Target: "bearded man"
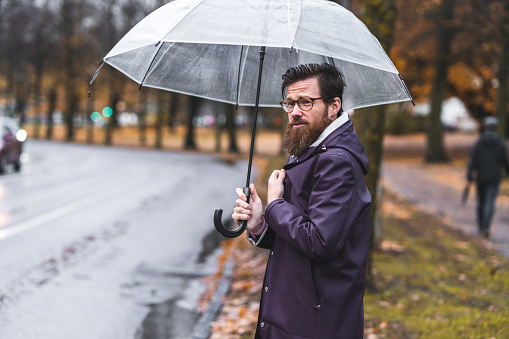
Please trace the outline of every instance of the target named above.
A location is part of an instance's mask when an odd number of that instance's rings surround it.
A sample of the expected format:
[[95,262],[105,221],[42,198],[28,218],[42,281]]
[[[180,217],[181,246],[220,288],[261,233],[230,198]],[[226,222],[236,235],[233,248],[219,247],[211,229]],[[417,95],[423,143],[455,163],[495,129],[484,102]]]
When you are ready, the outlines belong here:
[[239,220],[247,220],[248,239],[255,245],[270,250],[263,286],[258,321],[255,338],[270,339],[302,338],[349,339],[363,338],[363,303],[370,224],[371,196],[365,185],[364,176],[368,170],[367,156],[348,116],[342,109],[342,96],[345,85],[342,73],[334,66],[327,64],[306,64],[291,68],[283,76],[282,90],[283,96],[282,107],[289,115],[289,122],[283,140],[283,147],[290,155],[284,168],[273,172],[268,181],[267,205],[265,210],[253,184],[249,185],[251,189],[250,204],[240,187],[236,191],[239,197],[232,217],[238,225]]

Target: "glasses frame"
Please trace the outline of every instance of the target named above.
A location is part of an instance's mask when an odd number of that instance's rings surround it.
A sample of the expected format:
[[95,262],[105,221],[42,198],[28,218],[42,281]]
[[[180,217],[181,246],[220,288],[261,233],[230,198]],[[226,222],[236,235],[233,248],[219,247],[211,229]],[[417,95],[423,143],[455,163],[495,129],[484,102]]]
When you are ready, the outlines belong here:
[[[299,100],[287,100],[287,99],[280,102],[280,104],[284,111],[289,114],[292,113],[295,106],[296,105],[298,106],[300,110],[305,111],[309,111],[313,108],[314,102],[315,101],[321,99],[326,99],[331,97],[325,96],[325,97],[311,98],[306,98],[306,97],[298,99]],[[311,107],[308,109],[304,109],[299,105],[299,101],[303,100],[305,99],[309,99],[311,102]],[[284,102],[291,102],[294,104],[292,109],[289,111],[285,110],[284,106],[283,105]]]

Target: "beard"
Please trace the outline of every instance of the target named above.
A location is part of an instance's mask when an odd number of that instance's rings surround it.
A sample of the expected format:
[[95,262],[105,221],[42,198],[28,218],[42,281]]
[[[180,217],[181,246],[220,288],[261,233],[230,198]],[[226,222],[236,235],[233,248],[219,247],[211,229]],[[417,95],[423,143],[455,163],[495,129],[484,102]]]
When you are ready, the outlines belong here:
[[[322,117],[317,121],[311,124],[299,118],[293,120],[287,124],[285,133],[282,140],[282,149],[291,155],[299,155],[309,148],[309,146],[315,142],[328,125],[332,122],[324,112]],[[296,129],[292,127],[297,123],[304,123],[305,125]]]

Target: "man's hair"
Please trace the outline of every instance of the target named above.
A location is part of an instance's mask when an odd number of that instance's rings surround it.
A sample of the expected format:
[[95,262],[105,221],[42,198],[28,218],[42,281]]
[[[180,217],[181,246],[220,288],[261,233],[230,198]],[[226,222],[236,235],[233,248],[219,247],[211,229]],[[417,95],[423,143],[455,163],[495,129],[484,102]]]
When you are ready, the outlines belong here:
[[284,100],[288,86],[296,82],[316,77],[318,79],[320,94],[323,97],[329,97],[323,100],[327,105],[331,104],[336,96],[341,99],[341,106],[343,106],[342,96],[343,94],[343,90],[346,86],[343,74],[339,69],[332,65],[326,63],[320,64],[312,63],[310,64],[302,64],[288,69],[282,77],[283,82],[282,85],[282,95]]

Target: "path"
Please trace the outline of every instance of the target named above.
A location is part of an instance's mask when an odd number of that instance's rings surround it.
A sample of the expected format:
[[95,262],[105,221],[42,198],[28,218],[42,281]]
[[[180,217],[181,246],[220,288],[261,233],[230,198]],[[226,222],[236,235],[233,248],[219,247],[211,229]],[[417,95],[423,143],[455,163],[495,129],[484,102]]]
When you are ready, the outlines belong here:
[[[445,218],[454,226],[473,236],[477,236],[477,231],[475,210],[476,200],[475,185],[472,185],[466,206],[461,205],[462,186],[464,178],[463,168],[456,168],[445,165],[427,165],[420,162],[416,162],[389,160],[384,163],[382,176],[385,189],[395,192],[424,210]],[[498,196],[496,212],[491,227],[492,236],[486,245],[491,246],[509,259],[509,198],[502,196]]]

